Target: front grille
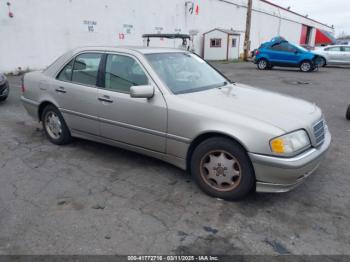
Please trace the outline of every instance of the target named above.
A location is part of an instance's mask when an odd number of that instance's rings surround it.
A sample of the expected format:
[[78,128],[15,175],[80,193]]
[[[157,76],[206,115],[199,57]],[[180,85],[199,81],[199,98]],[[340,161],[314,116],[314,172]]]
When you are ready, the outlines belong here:
[[313,130],[315,138],[316,144],[318,146],[322,144],[324,142],[325,138],[325,121],[322,119],[313,126]]

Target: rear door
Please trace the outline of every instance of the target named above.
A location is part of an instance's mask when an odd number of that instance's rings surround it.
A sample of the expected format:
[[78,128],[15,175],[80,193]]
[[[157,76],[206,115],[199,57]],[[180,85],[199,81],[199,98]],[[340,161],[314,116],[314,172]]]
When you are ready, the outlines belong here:
[[[107,54],[104,72],[104,88],[99,89],[99,106],[100,128],[101,136],[112,140],[154,151],[165,153],[166,145],[167,119],[167,107],[163,96],[142,65],[135,57],[127,54]],[[155,94],[151,99],[141,98],[132,98],[130,95],[130,86],[140,86],[142,85],[153,85],[155,89]]]
[[342,57],[344,53],[342,52],[341,47],[337,46],[335,47],[329,47],[324,49],[324,50],[327,54],[328,58],[328,62],[331,63],[342,63],[343,57]]
[[98,110],[98,93],[97,84],[99,68],[103,54],[99,53],[88,52],[86,53],[80,54],[62,69],[53,85],[52,92],[61,112],[62,112],[68,125],[71,130],[95,135],[99,135]]

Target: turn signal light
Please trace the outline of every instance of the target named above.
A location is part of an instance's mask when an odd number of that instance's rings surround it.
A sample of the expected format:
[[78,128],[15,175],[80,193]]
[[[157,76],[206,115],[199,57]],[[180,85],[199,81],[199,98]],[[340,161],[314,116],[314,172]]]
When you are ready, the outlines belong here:
[[284,153],[285,151],[284,145],[284,141],[282,139],[278,138],[271,141],[271,148],[273,152],[278,153]]

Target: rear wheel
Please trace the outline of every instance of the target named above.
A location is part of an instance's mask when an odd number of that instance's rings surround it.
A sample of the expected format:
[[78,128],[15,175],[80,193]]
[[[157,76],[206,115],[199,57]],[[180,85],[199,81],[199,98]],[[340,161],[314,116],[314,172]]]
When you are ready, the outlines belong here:
[[269,64],[267,60],[263,58],[261,59],[259,59],[257,63],[257,66],[259,70],[264,70],[268,69],[270,65]]
[[227,138],[215,137],[204,141],[194,150],[191,162],[191,172],[196,182],[203,191],[211,196],[228,200],[237,200],[242,198],[248,194],[253,188],[255,184],[255,177],[252,165],[248,156],[243,148],[239,144],[232,140]]
[[57,145],[62,145],[69,144],[71,141],[71,135],[69,130],[63,118],[63,117],[57,108],[52,105],[47,105],[43,111],[42,116],[42,122],[44,131],[48,139],[53,143]]
[[313,64],[309,61],[303,61],[300,66],[300,70],[303,72],[310,72],[314,70],[314,68]]
[[347,110],[346,117],[349,121],[350,119],[350,104]]

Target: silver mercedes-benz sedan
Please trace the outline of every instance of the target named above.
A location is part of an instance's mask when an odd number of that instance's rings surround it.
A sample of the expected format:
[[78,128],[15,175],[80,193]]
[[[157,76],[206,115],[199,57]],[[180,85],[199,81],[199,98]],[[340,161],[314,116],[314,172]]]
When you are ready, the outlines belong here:
[[317,49],[312,51],[312,52],[317,54],[320,56],[319,61],[319,66],[326,67],[324,66],[331,65],[350,65],[350,46],[348,45],[335,45],[333,46],[329,46],[317,48]]
[[242,198],[252,191],[265,192],[286,192],[297,186],[316,170],[331,142],[331,137],[321,110],[314,104],[298,99],[232,82],[195,54],[175,49],[91,47],[75,49],[62,56],[44,71],[28,73],[24,76],[22,101],[29,114],[42,123],[44,131],[51,142],[60,145],[68,144],[73,136],[100,142],[127,149],[163,160],[190,172],[202,190],[212,196],[230,200]]

